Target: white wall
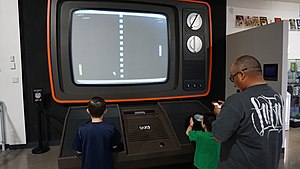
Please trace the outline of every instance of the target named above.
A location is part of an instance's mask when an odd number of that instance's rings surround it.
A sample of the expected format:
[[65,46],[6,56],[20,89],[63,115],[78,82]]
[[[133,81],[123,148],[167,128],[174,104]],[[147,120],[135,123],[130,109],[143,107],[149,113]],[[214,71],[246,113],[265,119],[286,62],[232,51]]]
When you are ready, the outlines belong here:
[[[3,101],[5,104],[4,110],[5,116],[5,124],[6,132],[5,130],[6,140],[6,144],[26,144],[25,124],[24,115],[23,91],[22,84],[22,74],[21,61],[20,42],[19,21],[18,0],[0,0],[0,101]],[[13,66],[16,69],[12,69]]]
[[[295,18],[294,19],[300,18],[299,13],[300,3],[278,2],[274,1],[252,0],[228,0],[227,9],[227,34],[230,34],[252,28],[239,28],[235,27],[235,16],[238,15],[261,16],[266,16],[270,20],[274,21],[275,16],[284,19],[282,20]],[[300,49],[299,45],[300,39],[300,31],[289,31],[288,54],[288,59],[300,59]]]
[[289,40],[288,55],[288,59],[300,59],[300,31],[289,31]]

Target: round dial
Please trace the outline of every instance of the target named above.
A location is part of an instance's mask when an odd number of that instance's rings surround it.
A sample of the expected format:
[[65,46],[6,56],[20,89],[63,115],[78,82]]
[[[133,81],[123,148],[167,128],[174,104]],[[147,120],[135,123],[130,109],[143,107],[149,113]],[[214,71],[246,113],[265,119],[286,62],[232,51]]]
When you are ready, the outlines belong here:
[[201,41],[200,37],[196,36],[191,36],[187,41],[187,47],[189,51],[193,53],[197,53],[201,50],[202,46],[202,39]]
[[189,28],[193,30],[197,30],[200,29],[201,25],[202,27],[202,19],[199,13],[192,13],[188,15],[187,20],[187,24]]

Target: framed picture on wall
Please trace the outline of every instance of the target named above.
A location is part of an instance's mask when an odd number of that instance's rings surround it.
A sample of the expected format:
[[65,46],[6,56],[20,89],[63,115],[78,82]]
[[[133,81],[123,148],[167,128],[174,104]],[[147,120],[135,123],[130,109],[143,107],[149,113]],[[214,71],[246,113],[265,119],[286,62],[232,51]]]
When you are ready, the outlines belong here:
[[244,27],[244,16],[242,15],[236,15],[236,19],[235,26],[238,27]]
[[296,19],[296,21],[297,29],[300,30],[300,19]]
[[289,19],[290,30],[296,30],[297,29],[296,26],[296,20],[294,19]]
[[253,27],[257,27],[260,26],[260,21],[258,16],[252,16],[251,18],[251,22]]
[[280,22],[281,20],[281,18],[275,17],[274,20],[276,22]]
[[267,17],[262,17],[261,15],[260,20],[261,27],[262,26],[269,24],[268,23]]
[[244,16],[244,23],[245,27],[252,27],[251,17],[249,16]]

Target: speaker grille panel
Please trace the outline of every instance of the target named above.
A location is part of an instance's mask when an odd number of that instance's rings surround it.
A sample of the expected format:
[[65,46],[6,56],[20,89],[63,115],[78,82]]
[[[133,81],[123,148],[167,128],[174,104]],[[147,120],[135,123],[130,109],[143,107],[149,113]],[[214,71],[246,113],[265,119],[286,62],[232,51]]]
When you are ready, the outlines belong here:
[[169,138],[167,133],[162,124],[159,118],[160,117],[146,117],[141,119],[137,119],[131,118],[133,119],[127,119],[128,139],[129,142],[145,141],[161,139],[165,139]]

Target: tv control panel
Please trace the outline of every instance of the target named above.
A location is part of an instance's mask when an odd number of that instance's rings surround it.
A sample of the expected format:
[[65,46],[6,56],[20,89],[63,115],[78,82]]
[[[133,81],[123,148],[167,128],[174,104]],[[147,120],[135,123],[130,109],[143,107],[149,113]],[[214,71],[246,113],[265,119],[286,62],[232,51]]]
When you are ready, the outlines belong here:
[[210,57],[209,56],[209,47],[210,49],[209,42],[210,34],[208,12],[204,5],[202,10],[200,5],[200,7],[196,9],[184,9],[183,12],[183,44],[182,42],[183,48],[183,59],[182,66],[183,70],[182,73],[183,85],[183,89],[189,91],[198,90],[202,90],[206,88],[208,84],[207,82],[209,70]]

